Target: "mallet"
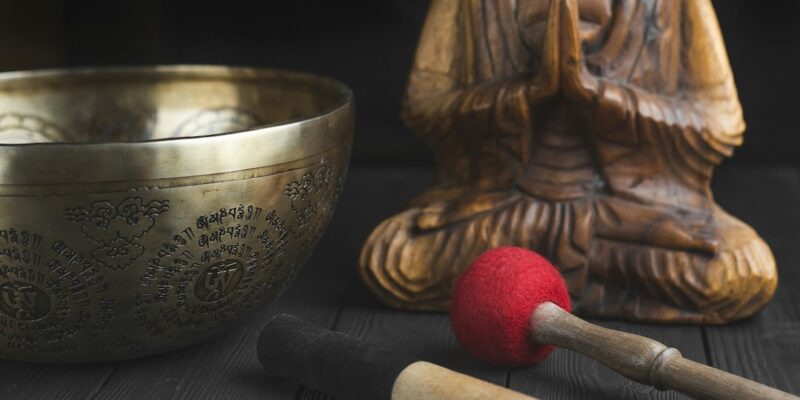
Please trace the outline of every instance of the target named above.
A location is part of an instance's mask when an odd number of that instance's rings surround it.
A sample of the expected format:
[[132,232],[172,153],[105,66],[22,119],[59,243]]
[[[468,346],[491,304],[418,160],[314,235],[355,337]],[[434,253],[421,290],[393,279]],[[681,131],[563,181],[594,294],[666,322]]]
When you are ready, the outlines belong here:
[[495,364],[512,367],[528,365],[539,362],[548,356],[554,345],[576,351],[599,361],[623,375],[638,382],[651,385],[661,390],[673,389],[698,399],[763,399],[796,400],[800,398],[778,390],[711,367],[683,358],[678,350],[644,337],[603,328],[584,321],[570,313],[570,301],[563,279],[555,268],[545,259],[532,251],[515,247],[500,247],[486,252],[477,258],[456,283],[451,308],[451,318],[454,331],[461,344],[475,356]]
[[289,378],[308,386],[340,398],[372,400],[417,400],[421,399],[440,400],[466,399],[529,400],[535,399],[496,385],[427,362],[413,360],[346,335],[328,330],[305,322],[296,317],[283,314],[273,317],[265,326],[259,337],[257,353],[262,366],[273,375]]

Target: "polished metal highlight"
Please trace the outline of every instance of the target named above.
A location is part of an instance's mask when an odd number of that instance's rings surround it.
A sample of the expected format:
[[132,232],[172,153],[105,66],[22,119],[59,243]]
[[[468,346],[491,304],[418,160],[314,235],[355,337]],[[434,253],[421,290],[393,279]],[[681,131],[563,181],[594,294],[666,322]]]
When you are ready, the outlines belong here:
[[352,142],[353,102],[350,90],[336,81],[309,75],[260,69],[201,66],[161,67],[0,73],[0,242],[0,358],[54,362],[81,362],[125,359],[181,348],[206,339],[232,325],[244,314],[276,297],[303,265],[329,221],[346,172]]

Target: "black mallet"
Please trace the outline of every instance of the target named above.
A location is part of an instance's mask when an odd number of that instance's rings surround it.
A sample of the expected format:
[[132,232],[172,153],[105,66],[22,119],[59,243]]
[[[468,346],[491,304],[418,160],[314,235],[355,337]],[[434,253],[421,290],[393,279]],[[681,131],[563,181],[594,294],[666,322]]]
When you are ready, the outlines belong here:
[[405,357],[341,333],[331,331],[308,323],[293,316],[282,314],[274,317],[266,324],[258,340],[258,357],[263,367],[272,374],[292,379],[305,385],[341,398],[372,400],[409,400],[416,399],[445,400],[466,399],[529,400],[533,398],[487,382],[456,372],[434,364]]

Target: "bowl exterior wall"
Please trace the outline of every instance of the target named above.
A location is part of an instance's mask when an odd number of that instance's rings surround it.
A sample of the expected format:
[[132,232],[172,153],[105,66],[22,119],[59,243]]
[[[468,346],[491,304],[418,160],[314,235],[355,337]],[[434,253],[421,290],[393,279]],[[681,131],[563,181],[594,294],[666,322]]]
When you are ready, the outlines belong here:
[[349,141],[315,155],[288,163],[221,174],[144,181],[56,185],[0,185],[0,301],[0,357],[33,361],[78,362],[123,359],[172,350],[194,344],[228,327],[247,312],[272,300],[288,285],[309,256],[331,217],[345,175],[350,152]]

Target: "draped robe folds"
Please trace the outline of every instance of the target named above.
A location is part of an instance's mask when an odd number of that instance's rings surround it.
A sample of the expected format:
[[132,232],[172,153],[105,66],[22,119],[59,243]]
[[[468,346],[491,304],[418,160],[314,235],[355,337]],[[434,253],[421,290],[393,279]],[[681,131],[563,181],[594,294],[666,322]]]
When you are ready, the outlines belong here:
[[[582,49],[586,68],[601,84],[594,103],[576,103],[557,91],[534,103],[545,47],[550,39],[544,32],[550,22],[548,0],[433,0],[423,31],[404,100],[403,120],[433,147],[439,184],[413,200],[410,209],[386,221],[373,232],[362,253],[362,275],[372,290],[393,306],[417,309],[446,309],[453,280],[479,252],[498,245],[518,245],[535,249],[554,261],[563,274],[580,313],[638,319],[717,323],[746,316],[760,309],[772,295],[776,281],[771,251],[749,227],[727,214],[714,204],[709,185],[713,169],[741,143],[744,123],[732,75],[713,8],[708,0],[620,0],[580,1]],[[710,279],[747,280],[753,274],[761,285],[715,309],[708,308],[708,302],[721,302]],[[728,269],[744,268],[750,271],[733,277]]]

